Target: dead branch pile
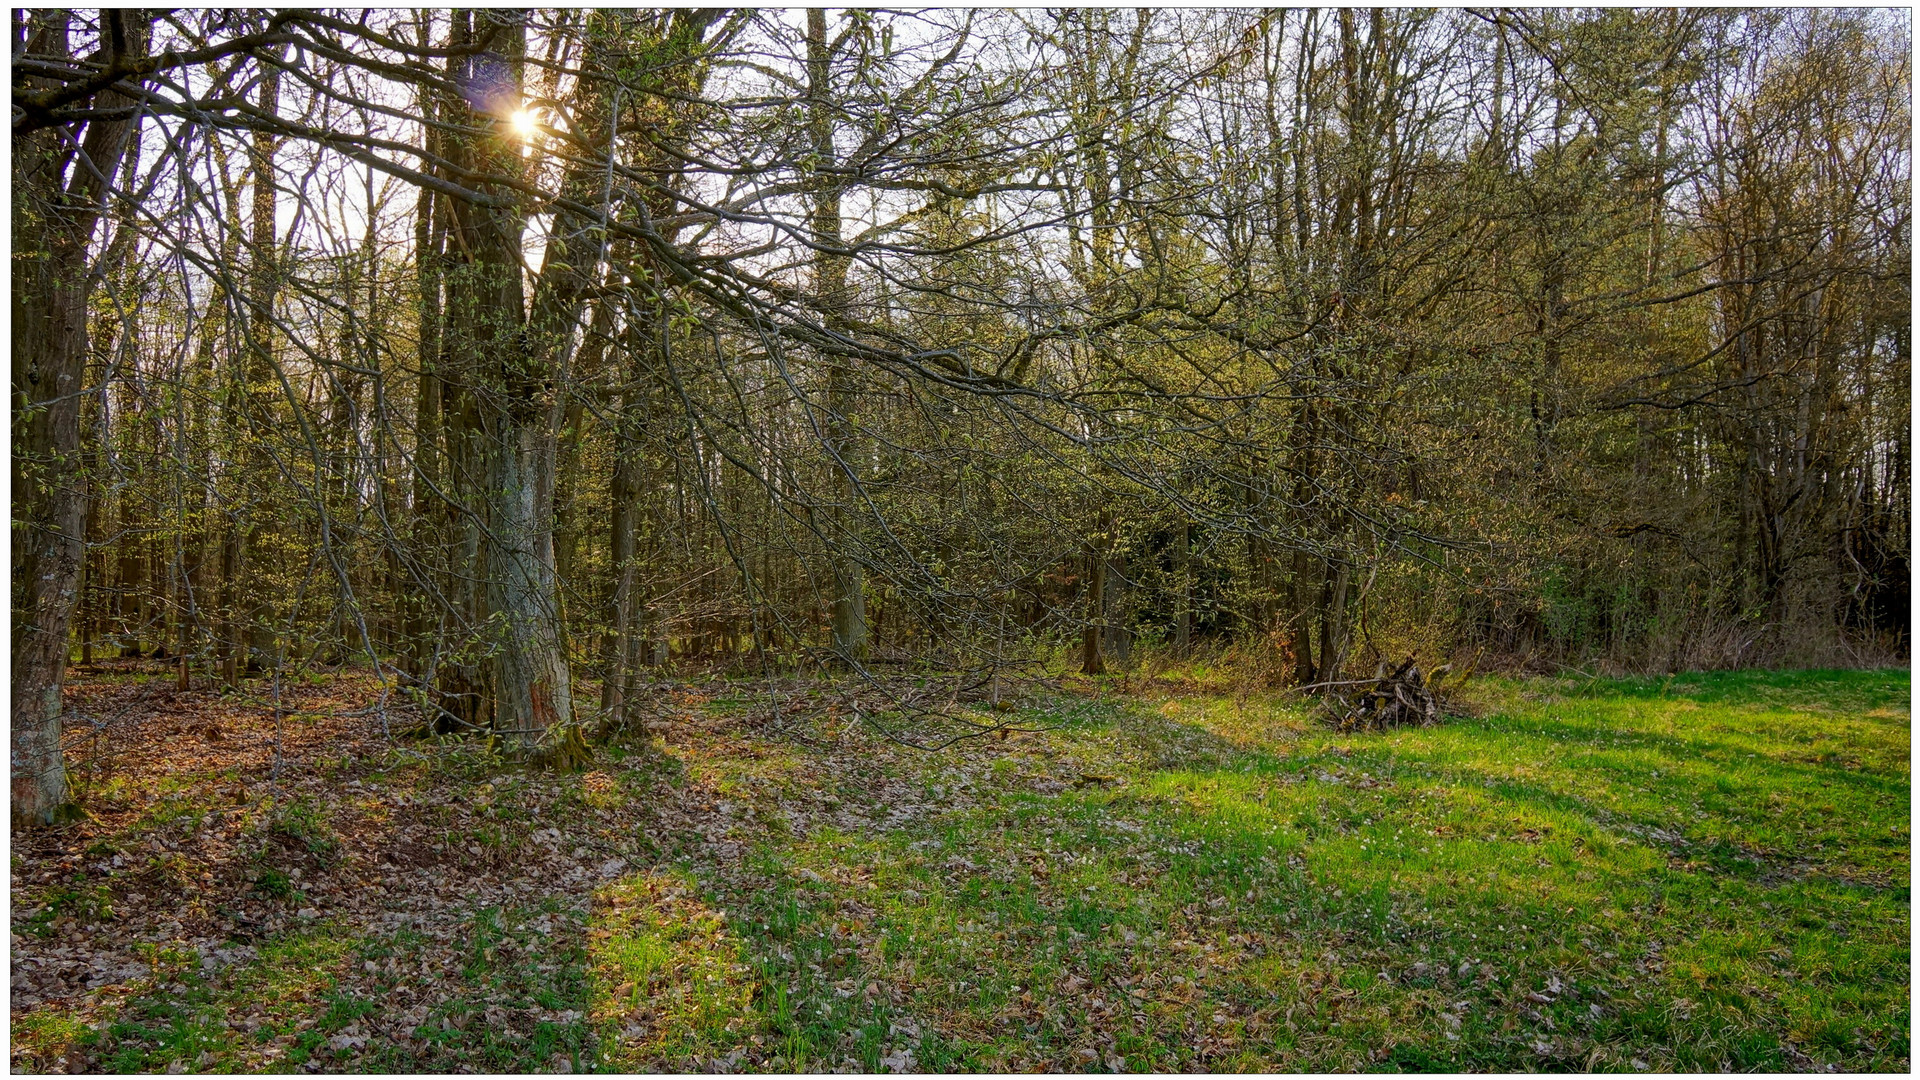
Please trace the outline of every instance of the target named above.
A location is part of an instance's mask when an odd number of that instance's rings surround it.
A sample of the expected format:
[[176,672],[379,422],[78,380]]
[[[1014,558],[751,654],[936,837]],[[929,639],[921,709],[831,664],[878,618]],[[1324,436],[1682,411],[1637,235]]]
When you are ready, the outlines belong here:
[[1344,732],[1388,730],[1399,727],[1431,727],[1448,713],[1447,692],[1457,689],[1471,672],[1471,667],[1448,685],[1448,678],[1454,667],[1446,663],[1424,674],[1413,656],[1397,667],[1382,659],[1372,679],[1323,684],[1322,704],[1333,726]]

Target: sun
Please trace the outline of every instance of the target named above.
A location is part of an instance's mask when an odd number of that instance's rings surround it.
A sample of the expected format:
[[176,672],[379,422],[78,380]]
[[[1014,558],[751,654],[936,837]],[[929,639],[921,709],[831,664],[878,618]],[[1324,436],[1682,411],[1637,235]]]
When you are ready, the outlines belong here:
[[511,127],[515,134],[524,140],[533,138],[538,132],[537,120],[533,113],[525,109],[517,109],[511,113],[508,119]]

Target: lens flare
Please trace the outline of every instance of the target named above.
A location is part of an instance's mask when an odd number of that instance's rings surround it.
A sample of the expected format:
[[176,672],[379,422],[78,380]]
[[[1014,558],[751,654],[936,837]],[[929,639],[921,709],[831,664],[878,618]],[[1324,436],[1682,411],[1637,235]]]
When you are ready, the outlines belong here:
[[509,123],[515,134],[524,140],[533,138],[538,132],[537,120],[530,111],[523,109],[513,111],[509,117]]

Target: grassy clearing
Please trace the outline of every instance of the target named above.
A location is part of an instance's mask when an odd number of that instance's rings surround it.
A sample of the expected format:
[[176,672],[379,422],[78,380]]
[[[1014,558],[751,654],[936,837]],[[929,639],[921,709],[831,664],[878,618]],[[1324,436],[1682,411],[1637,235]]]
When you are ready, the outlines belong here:
[[[1053,729],[924,755],[826,713],[792,737],[761,736],[731,720],[757,703],[749,688],[718,685],[650,747],[608,747],[599,769],[558,782],[509,771],[471,746],[399,751],[340,766],[361,792],[327,805],[290,799],[252,811],[286,865],[350,865],[377,876],[386,855],[350,856],[364,829],[408,824],[413,841],[457,858],[417,880],[459,882],[545,858],[546,900],[449,902],[442,924],[321,917],[217,950],[141,945],[139,975],[78,1009],[53,1002],[13,1016],[15,1069],[149,1071],[573,1069],[1166,1070],[1907,1069],[1910,1052],[1909,678],[1905,672],[1796,672],[1617,681],[1483,681],[1480,718],[1384,735],[1333,735],[1287,700],[1198,693],[1030,701],[1022,717]],[[121,894],[78,875],[16,900],[16,931],[43,940],[112,925]],[[186,786],[150,803],[168,822],[135,819],[133,832],[189,828],[218,796]],[[283,889],[289,911],[307,900],[264,861],[250,890]]]
[[[1907,675],[1827,672],[1640,681],[1488,684],[1485,718],[1383,736],[1330,736],[1282,704],[1193,697],[1078,707],[1064,729],[1019,741],[972,774],[941,760],[874,750],[936,809],[907,827],[763,837],[752,843],[747,889],[688,860],[680,873],[707,886],[698,911],[724,910],[729,928],[717,979],[728,1005],[675,1023],[659,1014],[624,1062],[685,1060],[745,1048],[772,1069],[853,1063],[869,1069],[1660,1069],[1905,1068],[1909,1051]],[[637,935],[625,906],[600,918],[609,943],[671,940],[667,906]],[[601,989],[597,1014],[627,1018],[650,1008]],[[804,762],[794,762],[785,784],[811,784]]]

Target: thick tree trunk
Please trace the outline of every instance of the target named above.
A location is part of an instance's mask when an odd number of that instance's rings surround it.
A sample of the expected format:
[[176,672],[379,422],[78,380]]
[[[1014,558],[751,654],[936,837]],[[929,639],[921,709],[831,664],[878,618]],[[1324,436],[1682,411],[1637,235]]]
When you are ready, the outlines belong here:
[[[74,133],[55,128],[13,140],[12,381],[13,443],[11,813],[16,825],[52,821],[68,801],[61,738],[61,695],[83,559],[88,480],[79,458],[85,367],[88,351],[89,246],[106,197],[104,178],[114,175],[136,128],[131,117],[89,121],[79,139],[78,160],[66,149]],[[131,11],[102,11],[105,60],[145,53],[150,17]],[[67,14],[50,12],[34,15],[32,51],[40,55],[67,53]],[[101,109],[127,108],[134,103],[125,95],[108,90],[95,99]]]
[[[560,751],[577,745],[577,738],[564,737],[548,747],[548,734],[572,723],[571,681],[557,588],[554,542],[556,435],[563,411],[556,407],[577,351],[580,311],[605,253],[590,221],[567,212],[557,215],[530,306],[521,284],[525,212],[515,205],[454,203],[454,232],[468,264],[449,280],[447,349],[485,392],[470,396],[488,467],[479,496],[487,516],[484,556],[488,618],[483,624],[493,649],[492,726],[522,751]],[[519,15],[494,16],[498,52],[470,60],[493,71],[491,99],[466,102],[464,121],[483,133],[456,142],[448,157],[487,173],[516,176],[523,166],[520,148],[505,120],[522,105],[520,85],[526,42],[526,24]],[[602,170],[580,161],[569,168],[562,188],[574,199],[593,198],[602,188]],[[602,145],[611,116],[606,101],[590,100],[576,119],[587,145]],[[604,59],[590,49],[586,65],[592,67]],[[456,17],[455,37],[465,29]]]
[[540,746],[550,730],[572,719],[570,672],[559,630],[551,526],[552,447],[544,432],[535,424],[518,424],[500,433],[493,476],[492,539],[489,545],[488,576],[489,607],[498,620],[501,649],[496,658],[494,727],[510,744],[528,752]]
[[11,811],[15,824],[46,823],[67,798],[60,742],[62,681],[68,656],[68,622],[75,605],[83,556],[88,481],[77,465],[86,337],[85,238],[54,204],[23,209],[20,192],[31,192],[53,203],[65,192],[46,197],[47,178],[35,174],[53,167],[42,146],[14,145],[16,199],[13,223],[15,246],[12,314],[14,471],[11,782]]
[[[843,360],[835,359],[828,373],[826,430],[828,459],[839,495],[833,517],[835,529],[828,542],[834,593],[831,608],[831,629],[835,653],[846,660],[861,660],[867,655],[870,635],[866,609],[864,567],[851,551],[859,487],[852,473],[857,466],[853,437],[856,396],[852,377]],[[842,195],[844,182],[830,171],[836,164],[834,140],[834,98],[831,82],[831,52],[824,9],[811,8],[807,14],[809,128],[818,175],[814,181],[811,229],[817,244],[836,247],[842,243]],[[815,297],[830,328],[842,325],[849,301],[848,258],[823,249],[814,253]]]

